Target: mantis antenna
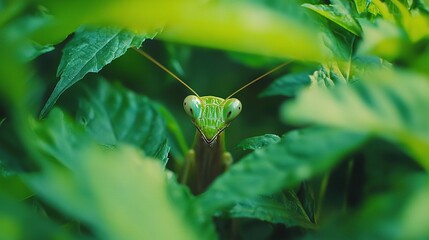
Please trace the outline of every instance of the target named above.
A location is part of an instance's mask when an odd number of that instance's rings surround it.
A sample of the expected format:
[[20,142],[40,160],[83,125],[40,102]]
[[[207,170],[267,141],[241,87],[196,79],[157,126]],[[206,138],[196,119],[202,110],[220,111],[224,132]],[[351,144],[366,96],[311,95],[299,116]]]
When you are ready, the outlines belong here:
[[226,100],[230,98],[239,92],[256,82],[260,80],[266,76],[284,67],[292,62],[293,61],[288,61],[274,68],[260,76],[246,84],[245,85],[234,92],[226,98],[224,99]]
[[142,55],[155,64],[166,72],[174,78],[181,83],[192,92],[192,93],[198,97],[200,96],[193,90],[193,89],[177,76],[165,67],[160,63],[145,52],[142,50],[135,48],[134,48],[136,51]]
[[[134,48],[137,52],[155,64],[166,72],[174,78],[181,83],[187,88],[195,95],[199,98],[199,96],[193,89],[177,76],[152,57],[142,50],[140,49]],[[226,100],[230,98],[239,92],[268,75],[284,67],[292,62],[293,61],[288,61],[274,68],[260,76],[246,84],[245,85],[234,92],[225,99]]]

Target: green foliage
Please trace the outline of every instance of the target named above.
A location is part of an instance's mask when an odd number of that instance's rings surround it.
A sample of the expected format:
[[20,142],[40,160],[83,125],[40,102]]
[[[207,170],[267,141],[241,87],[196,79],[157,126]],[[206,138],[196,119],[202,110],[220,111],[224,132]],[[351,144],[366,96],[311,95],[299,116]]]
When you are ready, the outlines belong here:
[[403,183],[393,192],[371,197],[363,207],[358,211],[354,212],[347,218],[342,218],[336,221],[330,223],[321,231],[304,239],[341,239],[345,238],[358,239],[367,239],[377,237],[395,239],[423,239],[428,237],[429,233],[426,224],[428,220],[428,209],[426,202],[429,193],[428,176],[415,176],[415,177],[403,179]]
[[288,191],[283,193],[270,196],[258,196],[254,198],[238,202],[229,210],[228,215],[229,217],[240,218],[246,217],[247,218],[254,218],[274,223],[282,223],[289,227],[296,226],[311,229],[316,226],[311,221],[298,197],[294,191]]
[[[130,239],[139,239],[152,237],[161,239],[177,237],[181,239],[198,239],[202,237],[209,239],[215,237],[209,222],[202,217],[188,190],[177,184],[169,172],[165,172],[159,162],[144,155],[137,149],[126,145],[120,145],[113,149],[98,146],[93,143],[83,128],[75,125],[58,110],[54,110],[47,119],[39,123],[35,122],[34,128],[38,138],[36,143],[41,154],[39,161],[42,168],[40,172],[22,175],[33,190],[50,203],[68,214],[89,224],[94,230],[97,236],[104,239],[117,239],[123,237]],[[169,225],[169,231],[163,231],[164,225]],[[104,199],[101,204],[98,199]]]
[[[378,1],[371,1],[373,5],[377,7],[382,18],[378,18],[373,21],[369,22],[365,19],[361,19],[361,25],[364,30],[363,36],[364,40],[361,45],[359,50],[364,54],[371,54],[379,56],[389,60],[396,60],[400,58],[404,58],[408,60],[410,64],[414,64],[416,55],[420,55],[420,51],[418,43],[427,37],[429,33],[428,21],[426,14],[421,8],[412,8],[408,10],[407,5],[398,1],[384,2]],[[421,54],[424,56],[427,54]]]
[[71,41],[64,47],[62,58],[57,71],[57,76],[61,77],[52,93],[41,112],[42,117],[49,111],[64,91],[83,78],[87,73],[94,72],[99,72],[102,68],[113,60],[123,55],[129,47],[140,47],[146,36],[132,33],[132,32],[116,28],[110,28],[106,27],[94,29],[82,28],[77,31]]
[[28,47],[23,50],[24,54],[24,59],[33,60],[37,58],[39,56],[52,51],[54,50],[54,47],[51,45],[42,45],[35,43],[31,43],[33,44],[29,44]]
[[[140,1],[130,0],[126,1],[114,0],[104,1],[99,5],[97,1],[69,0],[60,2],[53,0],[43,0],[42,2],[57,18],[56,23],[47,26],[34,36],[40,42],[54,42],[64,38],[82,24],[102,24],[109,23],[144,33],[153,32],[168,26],[168,30],[158,35],[159,39],[207,47],[224,49],[269,56],[288,57],[304,60],[320,60],[324,58],[324,46],[318,34],[318,29],[308,19],[302,17],[301,11],[296,11],[289,14],[283,14],[255,3],[220,1],[213,4],[202,4],[197,0],[181,0],[177,1],[165,0],[155,2],[151,1]],[[77,18],[69,12],[79,12],[79,18]],[[291,2],[292,6],[296,6],[296,2]],[[295,16],[301,16],[297,20]],[[289,34],[289,30],[295,34]]]
[[[429,239],[428,181],[429,157],[429,96],[429,28],[428,1],[398,0],[311,1],[299,0],[206,1],[188,0],[137,1],[133,0],[84,1],[80,0],[0,1],[0,239],[358,239]],[[130,49],[143,47],[145,51],[179,75],[201,95],[225,96],[281,63],[296,60],[280,71],[278,79],[260,81],[236,95],[243,104],[243,112],[226,130],[226,149],[232,149],[234,163],[222,173],[197,197],[188,190],[199,181],[192,162],[195,153],[188,148],[196,130],[182,109],[182,101],[189,92],[151,62]],[[228,161],[229,154],[220,154]]]
[[359,25],[356,20],[351,13],[350,6],[347,6],[348,2],[346,3],[337,0],[333,0],[333,5],[325,5],[323,4],[319,5],[303,4],[303,6],[308,8],[318,13],[339,25],[357,36],[360,36],[361,30]]
[[358,14],[367,13],[374,15],[377,15],[379,12],[378,8],[374,5],[373,1],[361,0],[355,0],[356,9]]
[[47,219],[41,219],[39,215],[32,209],[18,202],[14,199],[7,198],[1,193],[0,200],[0,212],[1,216],[0,221],[0,239],[5,239],[77,239],[77,236],[73,236],[60,226],[51,222]]
[[115,146],[121,143],[128,143],[137,146],[143,150],[146,155],[159,159],[166,165],[169,148],[167,144],[166,129],[164,120],[158,111],[156,105],[144,96],[138,95],[118,85],[114,86],[110,85],[103,79],[99,79],[96,81],[92,81],[87,84],[82,86],[82,96],[80,99],[76,113],[76,118],[86,129],[100,144],[108,146]]
[[[256,150],[242,159],[238,163],[234,165],[224,174],[220,176],[200,198],[200,202],[207,212],[216,212],[236,202],[262,194],[268,194],[281,190],[282,188],[295,186],[301,182],[325,171],[339,162],[344,155],[357,148],[366,140],[365,135],[344,132],[333,129],[323,128],[308,128],[310,129],[292,131],[282,137],[281,141],[275,144],[271,144],[264,148]],[[307,147],[310,141],[312,148]]]
[[[313,88],[303,92],[297,101],[284,105],[282,111],[285,121],[301,123],[314,123],[371,133],[395,142],[403,146],[425,169],[429,169],[428,155],[429,145],[429,134],[426,121],[429,115],[425,109],[429,102],[429,98],[427,94],[429,90],[429,80],[421,76],[404,72],[395,72],[391,70],[383,69],[363,75],[361,81],[352,87],[346,86],[339,87],[331,91],[321,88]],[[330,106],[328,110],[319,106]]]

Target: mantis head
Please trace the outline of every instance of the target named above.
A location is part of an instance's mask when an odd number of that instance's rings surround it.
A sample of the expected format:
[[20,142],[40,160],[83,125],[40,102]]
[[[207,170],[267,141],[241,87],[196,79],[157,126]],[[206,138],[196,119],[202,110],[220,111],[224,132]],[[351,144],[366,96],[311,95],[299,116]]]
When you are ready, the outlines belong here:
[[184,110],[190,117],[193,123],[200,133],[207,144],[210,144],[214,142],[219,134],[239,115],[242,109],[242,105],[240,101],[235,98],[223,99],[218,97],[208,96],[200,97],[195,95],[191,95],[186,97],[183,103]]

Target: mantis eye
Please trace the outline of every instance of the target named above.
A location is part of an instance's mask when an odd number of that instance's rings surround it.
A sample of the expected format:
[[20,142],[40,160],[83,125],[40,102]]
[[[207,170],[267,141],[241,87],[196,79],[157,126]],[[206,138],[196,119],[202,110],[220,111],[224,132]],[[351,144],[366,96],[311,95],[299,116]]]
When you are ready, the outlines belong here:
[[201,101],[197,96],[193,95],[189,95],[184,99],[183,106],[185,111],[191,118],[196,119],[200,116],[201,112]]
[[225,101],[223,111],[224,120],[227,122],[229,122],[236,118],[240,113],[242,109],[242,105],[240,101],[238,99],[232,98]]

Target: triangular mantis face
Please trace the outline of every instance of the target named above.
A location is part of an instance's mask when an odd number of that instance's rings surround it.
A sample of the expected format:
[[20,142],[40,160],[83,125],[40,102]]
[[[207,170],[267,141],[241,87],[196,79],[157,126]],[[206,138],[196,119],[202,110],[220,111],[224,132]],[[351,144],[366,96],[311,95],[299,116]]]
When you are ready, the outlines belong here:
[[186,97],[183,103],[183,106],[186,112],[191,118],[193,123],[201,134],[206,143],[210,144],[214,142],[219,134],[227,127],[228,127],[232,120],[238,116],[242,109],[241,103],[238,99],[230,98],[226,100],[218,97],[208,96],[199,97],[191,94],[190,96]]

